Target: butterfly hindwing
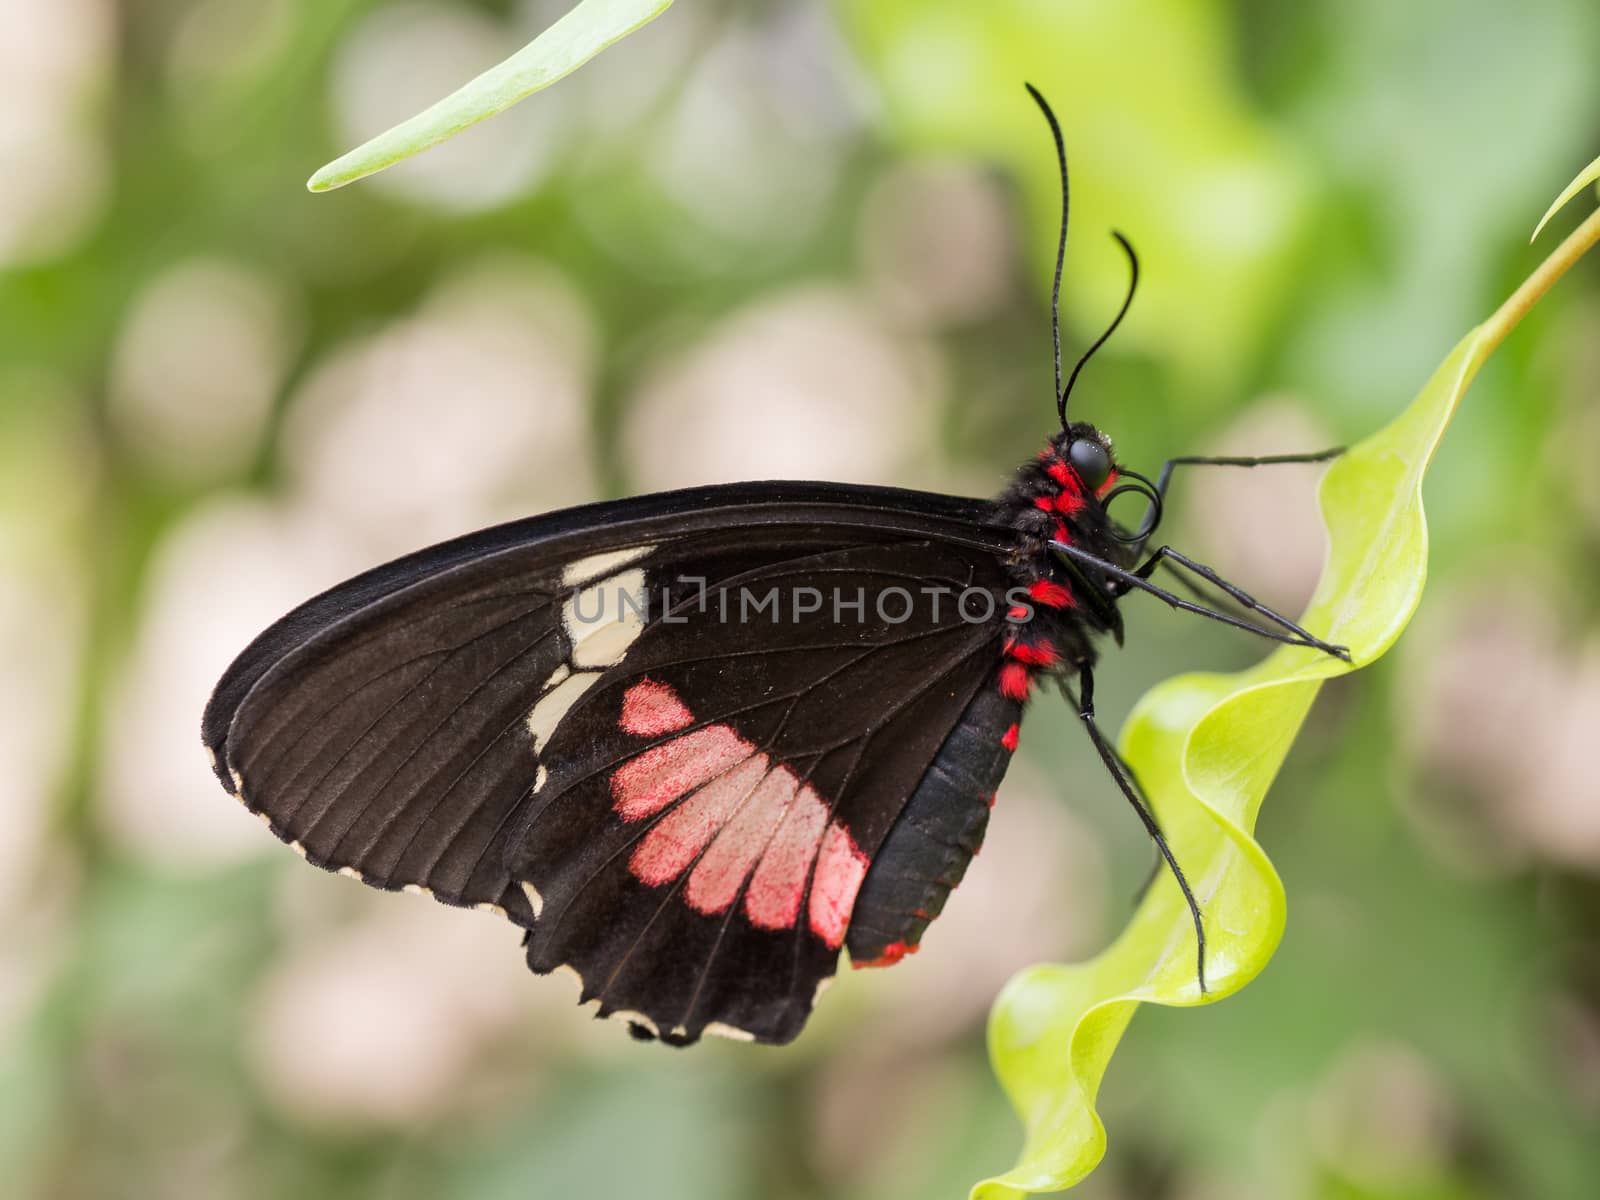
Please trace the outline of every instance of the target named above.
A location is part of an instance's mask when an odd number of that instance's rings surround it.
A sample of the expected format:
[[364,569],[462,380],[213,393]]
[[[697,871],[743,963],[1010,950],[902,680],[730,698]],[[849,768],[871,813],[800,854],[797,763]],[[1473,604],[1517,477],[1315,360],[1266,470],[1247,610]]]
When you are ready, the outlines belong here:
[[[831,974],[862,879],[910,795],[998,658],[998,622],[962,619],[954,597],[987,589],[993,600],[968,612],[996,612],[1004,583],[997,564],[980,567],[959,550],[933,542],[893,542],[822,551],[728,572],[704,561],[687,564],[705,585],[645,629],[620,661],[593,682],[557,725],[540,759],[547,772],[512,860],[513,874],[527,882],[542,913],[529,938],[529,962],[537,971],[572,966],[584,981],[585,995],[676,1041],[693,1040],[706,1027],[784,1042],[800,1030],[820,982]],[[778,598],[776,619],[732,620],[750,595]],[[811,604],[820,591],[827,610],[794,622],[792,606]],[[880,608],[875,599],[895,589],[909,599]],[[918,587],[944,592],[942,607]]]

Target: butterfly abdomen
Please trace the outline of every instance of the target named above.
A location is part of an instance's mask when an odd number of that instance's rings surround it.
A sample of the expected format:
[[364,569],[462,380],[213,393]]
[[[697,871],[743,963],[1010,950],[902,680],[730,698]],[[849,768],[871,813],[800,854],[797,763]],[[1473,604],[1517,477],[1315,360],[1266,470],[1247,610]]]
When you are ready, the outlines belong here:
[[1015,749],[1022,702],[1002,694],[998,686],[986,686],[978,692],[935,756],[896,821],[861,885],[845,942],[854,966],[886,966],[915,951],[927,927],[939,914],[982,843],[994,797]]

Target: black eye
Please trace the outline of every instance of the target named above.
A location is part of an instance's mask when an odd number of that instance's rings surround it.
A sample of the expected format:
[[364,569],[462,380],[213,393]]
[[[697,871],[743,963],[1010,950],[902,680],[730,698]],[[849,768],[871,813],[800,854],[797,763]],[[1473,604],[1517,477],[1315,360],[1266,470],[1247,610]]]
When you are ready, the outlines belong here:
[[1108,479],[1111,469],[1110,457],[1105,448],[1097,441],[1087,438],[1079,438],[1071,443],[1068,453],[1071,464],[1086,486],[1093,490],[1100,488]]

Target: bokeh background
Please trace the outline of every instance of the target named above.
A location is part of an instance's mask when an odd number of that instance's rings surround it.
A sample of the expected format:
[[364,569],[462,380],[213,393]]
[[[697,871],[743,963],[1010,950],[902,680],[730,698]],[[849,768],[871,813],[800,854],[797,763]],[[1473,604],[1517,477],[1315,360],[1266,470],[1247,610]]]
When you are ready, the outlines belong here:
[[[1071,0],[688,0],[554,89],[410,164],[332,196],[304,192],[310,171],[521,46],[564,7],[541,0],[0,0],[0,1193],[13,1198],[949,1197],[1010,1162],[1021,1138],[982,1051],[986,1006],[1015,968],[1094,952],[1127,916],[1152,853],[1061,705],[1039,703],[983,853],[919,956],[885,972],[847,972],[792,1048],[641,1046],[577,1011],[570,983],[526,974],[513,929],[489,916],[378,893],[304,867],[216,787],[196,735],[208,686],[255,631],[308,594],[380,559],[494,520],[627,492],[739,477],[819,477],[992,494],[1051,427],[1046,289],[1056,210],[1049,138],[1020,85],[1044,87],[1065,122],[1077,187],[1065,302],[1069,353],[1101,329],[1125,286],[1113,223],[1141,249],[1147,275],[1131,319],[1083,381],[1075,404],[1148,471],[1171,453],[1308,450],[1379,426],[1539,257],[1526,235],[1549,199],[1600,147],[1600,13],[1590,0]],[[1103,1087],[1110,1155],[1080,1194],[1103,1199],[1592,1197],[1600,1169],[1600,417],[1600,274],[1591,262],[1557,288],[1475,384],[1428,481],[1433,577],[1415,624],[1383,663],[1329,687],[1268,802],[1259,833],[1287,882],[1291,927],[1275,962],[1243,995],[1203,1012],[1141,1011]],[[1180,478],[1172,540],[1277,603],[1303,600],[1321,563],[1312,467]],[[1144,687],[1181,668],[1242,666],[1260,647],[1131,599],[1129,648],[1107,657],[1101,710],[1114,723]]]

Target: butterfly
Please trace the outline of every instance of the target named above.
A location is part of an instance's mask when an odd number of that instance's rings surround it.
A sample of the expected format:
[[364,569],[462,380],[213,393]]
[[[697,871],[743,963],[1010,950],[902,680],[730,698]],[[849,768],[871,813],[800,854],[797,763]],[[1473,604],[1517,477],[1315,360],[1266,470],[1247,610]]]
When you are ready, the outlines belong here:
[[[1066,413],[1079,372],[1120,323],[1138,286],[1138,257],[1122,235],[1131,281],[1120,312],[1061,385],[1059,301],[1070,195],[1062,130],[1041,94],[1029,87],[1055,138],[1063,200],[1052,301],[1058,431],[994,501],[835,483],[773,482],[710,486],[578,507],[486,529],[382,564],[303,603],[250,642],[221,678],[203,716],[202,736],[222,786],[311,863],[372,885],[494,911],[522,928],[530,969],[576,973],[583,1000],[642,1036],[684,1046],[709,1033],[782,1044],[799,1034],[845,949],[853,966],[886,966],[915,951],[980,845],[1031,694],[1049,684],[1066,693],[1105,766],[1142,820],[1191,908],[1202,989],[1206,941],[1202,913],[1133,776],[1095,720],[1096,640],[1124,637],[1118,601],[1133,590],[1276,641],[1346,655],[1167,545],[1147,552],[1176,465],[1321,461],[1338,451],[1257,459],[1174,458],[1153,481],[1117,461],[1109,437]],[[1129,491],[1144,497],[1144,517],[1132,531],[1110,517],[1111,502]],[[1187,582],[1189,600],[1151,581],[1160,566]]]

